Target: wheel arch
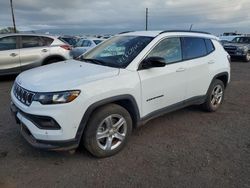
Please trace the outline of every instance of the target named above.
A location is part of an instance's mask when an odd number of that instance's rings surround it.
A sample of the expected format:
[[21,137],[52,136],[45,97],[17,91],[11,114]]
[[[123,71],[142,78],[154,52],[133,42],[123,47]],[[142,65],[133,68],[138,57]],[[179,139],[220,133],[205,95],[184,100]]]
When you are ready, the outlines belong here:
[[221,80],[223,82],[225,89],[227,87],[229,79],[229,75],[228,72],[222,72],[224,73],[220,73],[216,75],[215,75],[211,83],[216,79]]
[[108,98],[102,100],[94,103],[89,106],[85,112],[83,116],[79,126],[75,137],[79,142],[80,143],[83,133],[91,115],[96,109],[105,105],[113,103],[121,106],[127,110],[130,114],[133,122],[133,127],[137,127],[136,126],[140,119],[140,114],[138,106],[135,99],[132,95],[126,94],[125,95],[121,95]]
[[210,87],[214,80],[217,79],[222,81],[224,85],[225,89],[227,87],[229,79],[229,73],[227,72],[222,72],[220,73],[215,75],[211,81],[209,87]]
[[209,89],[214,81],[214,80],[218,79],[222,81],[224,85],[225,89],[227,87],[229,79],[229,73],[227,72],[221,72],[223,73],[216,74],[211,81],[208,88],[207,87],[206,97],[208,95]]
[[63,61],[66,60],[63,56],[59,55],[51,55],[47,57],[42,61],[42,65],[46,65],[49,60],[56,59]]

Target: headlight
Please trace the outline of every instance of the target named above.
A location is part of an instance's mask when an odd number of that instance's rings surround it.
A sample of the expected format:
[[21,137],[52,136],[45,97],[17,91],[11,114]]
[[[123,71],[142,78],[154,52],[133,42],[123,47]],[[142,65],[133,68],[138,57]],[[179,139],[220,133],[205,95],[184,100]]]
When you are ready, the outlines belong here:
[[78,97],[80,93],[80,91],[79,90],[76,90],[72,91],[64,91],[60,92],[42,93],[36,93],[34,97],[33,101],[37,101],[41,103],[42,104],[46,104],[44,105],[51,104],[57,104],[68,103],[72,101]]

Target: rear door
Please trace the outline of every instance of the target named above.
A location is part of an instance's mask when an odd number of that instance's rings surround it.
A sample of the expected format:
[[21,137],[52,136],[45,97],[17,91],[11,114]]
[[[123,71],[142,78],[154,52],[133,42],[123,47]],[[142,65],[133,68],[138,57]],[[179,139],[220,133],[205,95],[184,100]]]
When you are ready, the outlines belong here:
[[40,66],[45,58],[50,55],[50,48],[47,44],[45,40],[41,37],[37,36],[21,36],[21,46],[20,53],[21,69],[24,70],[34,67]]
[[0,74],[7,74],[16,73],[20,72],[20,60],[19,58],[20,52],[18,48],[18,37],[16,36],[10,36],[6,37],[0,38]]
[[[187,99],[190,99],[194,97],[203,96],[206,94],[208,88],[211,81],[211,65],[215,63],[215,61],[214,57],[212,53],[214,51],[210,51],[210,55],[208,55],[208,53],[206,45],[206,40],[210,39],[206,39],[197,37],[182,37],[182,41],[183,57],[185,61],[186,59],[187,65],[187,90]],[[212,48],[212,46],[209,47]]]

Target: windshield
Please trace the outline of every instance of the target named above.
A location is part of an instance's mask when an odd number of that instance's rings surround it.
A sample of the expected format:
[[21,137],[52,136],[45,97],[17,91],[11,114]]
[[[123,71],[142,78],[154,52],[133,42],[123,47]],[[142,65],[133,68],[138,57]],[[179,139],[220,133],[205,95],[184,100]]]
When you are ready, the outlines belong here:
[[117,37],[113,37],[106,41],[102,43],[98,46],[92,50],[83,55],[81,58],[82,61],[87,60],[93,60],[98,61],[102,65],[120,68],[124,68],[128,66],[137,55],[151,42],[153,38],[152,37],[136,36],[115,36]]
[[78,41],[75,46],[78,47],[90,47],[91,46],[91,42],[92,41],[83,39],[79,41]]
[[237,43],[250,43],[250,37],[237,37],[233,39],[232,42]]

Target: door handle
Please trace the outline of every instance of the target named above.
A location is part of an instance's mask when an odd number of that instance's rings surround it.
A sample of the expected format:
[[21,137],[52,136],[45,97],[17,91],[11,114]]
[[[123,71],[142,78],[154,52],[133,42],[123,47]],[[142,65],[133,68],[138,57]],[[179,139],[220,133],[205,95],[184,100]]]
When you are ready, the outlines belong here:
[[43,49],[42,52],[47,52],[48,50],[47,49]]
[[11,53],[10,56],[13,57],[17,56],[19,54],[15,53]]
[[209,64],[213,64],[216,63],[212,60],[211,60],[207,63]]
[[175,71],[178,72],[182,72],[186,70],[187,69],[182,67],[180,68],[179,68]]

